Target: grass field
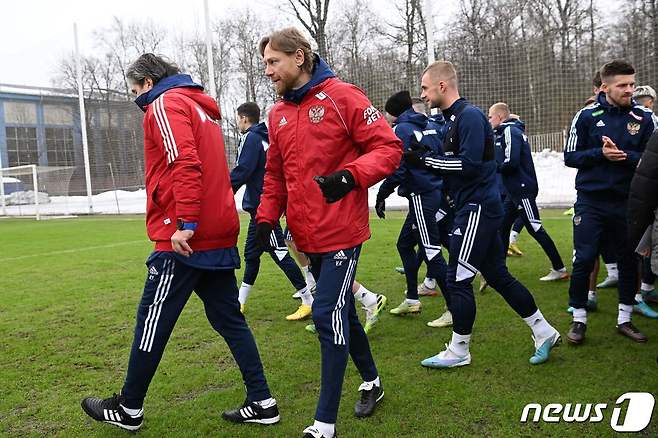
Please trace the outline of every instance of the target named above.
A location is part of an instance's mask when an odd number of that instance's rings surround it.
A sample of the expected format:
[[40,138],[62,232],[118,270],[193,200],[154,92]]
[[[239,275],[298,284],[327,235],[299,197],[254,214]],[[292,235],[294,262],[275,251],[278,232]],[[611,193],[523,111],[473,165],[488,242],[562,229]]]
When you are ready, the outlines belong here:
[[[348,365],[338,423],[338,434],[343,437],[611,436],[610,420],[613,405],[619,395],[631,391],[658,392],[658,321],[636,316],[634,321],[650,338],[649,344],[639,345],[616,334],[616,290],[599,291],[599,312],[590,316],[587,342],[578,348],[563,344],[545,365],[533,367],[527,362],[533,350],[529,329],[492,289],[477,297],[478,311],[471,350],[472,366],[447,371],[423,369],[420,360],[441,350],[450,337],[451,329],[432,329],[424,325],[444,310],[439,297],[423,298],[423,314],[399,319],[387,313],[369,337],[387,394],[373,418],[358,421],[352,414],[360,380],[352,363]],[[152,247],[145,237],[143,217],[95,217],[49,221],[1,220],[2,246],[0,257],[0,434],[11,436],[121,436],[129,433],[91,421],[79,407],[83,396],[108,396],[121,389],[132,339],[135,313],[146,273],[144,262]],[[241,404],[244,394],[239,372],[225,344],[208,325],[200,300],[194,295],[178,322],[145,403],[145,422],[138,435],[145,437],[211,436],[220,437],[297,437],[312,420],[319,387],[319,345],[316,338],[303,330],[304,323],[285,322],[284,316],[296,308],[289,283],[268,257],[247,305],[247,317],[258,343],[270,386],[280,406],[282,423],[268,428],[228,424],[219,418],[221,410]],[[373,238],[364,246],[356,278],[371,290],[387,294],[390,304],[397,305],[405,288],[403,277],[392,270],[400,261],[394,244],[403,220],[402,213],[390,213],[385,221],[372,217]],[[548,260],[524,231],[519,242],[526,256],[508,261],[511,271],[532,291],[545,316],[565,335],[571,318],[565,312],[568,283],[543,284],[537,279],[548,271]],[[609,403],[602,423],[557,423],[520,424],[522,407],[529,403]],[[556,212],[544,211],[544,222],[566,261],[571,259],[571,229],[569,219]],[[658,415],[654,414],[651,425],[640,435],[658,436]],[[241,216],[244,231],[247,217]]]

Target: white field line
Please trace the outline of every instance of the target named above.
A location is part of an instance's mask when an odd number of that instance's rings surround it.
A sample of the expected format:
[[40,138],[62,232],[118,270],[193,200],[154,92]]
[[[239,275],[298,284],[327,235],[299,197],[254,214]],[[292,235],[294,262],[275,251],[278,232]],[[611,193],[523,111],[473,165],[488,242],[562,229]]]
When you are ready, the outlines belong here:
[[0,258],[0,263],[9,261],[13,261],[27,259],[37,257],[44,257],[56,255],[69,254],[81,252],[86,251],[111,248],[132,245],[140,243],[142,244],[150,242],[146,240],[136,240],[134,241],[129,241],[112,244],[85,247],[75,248],[64,250],[53,251],[34,254],[19,256],[16,257]]

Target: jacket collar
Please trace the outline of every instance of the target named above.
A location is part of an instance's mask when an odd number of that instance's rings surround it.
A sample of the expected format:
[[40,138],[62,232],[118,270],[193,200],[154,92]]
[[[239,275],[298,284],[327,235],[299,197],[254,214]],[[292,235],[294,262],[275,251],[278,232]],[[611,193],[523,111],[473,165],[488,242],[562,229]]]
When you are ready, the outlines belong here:
[[335,76],[335,75],[326,62],[318,55],[314,53],[315,61],[311,80],[298,89],[289,91],[282,96],[284,100],[297,104],[301,103],[306,94],[314,87],[320,84],[326,80]]
[[203,90],[202,86],[194,82],[188,74],[177,74],[171,76],[165,77],[155,84],[153,88],[147,92],[139,96],[135,99],[135,103],[145,112],[146,108],[161,95],[165,92],[171,89],[185,87],[197,88]]

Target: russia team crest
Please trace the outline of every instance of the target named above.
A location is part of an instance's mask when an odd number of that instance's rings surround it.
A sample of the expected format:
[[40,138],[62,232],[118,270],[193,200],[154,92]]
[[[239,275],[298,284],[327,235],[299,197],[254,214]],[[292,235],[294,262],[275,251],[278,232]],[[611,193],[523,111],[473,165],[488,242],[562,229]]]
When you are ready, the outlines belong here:
[[639,123],[631,122],[630,121],[627,125],[627,129],[628,131],[631,135],[635,135],[639,132],[640,128],[641,127]]
[[310,108],[308,113],[310,121],[315,124],[317,124],[321,122],[323,118],[325,113],[325,108],[321,105],[315,105]]

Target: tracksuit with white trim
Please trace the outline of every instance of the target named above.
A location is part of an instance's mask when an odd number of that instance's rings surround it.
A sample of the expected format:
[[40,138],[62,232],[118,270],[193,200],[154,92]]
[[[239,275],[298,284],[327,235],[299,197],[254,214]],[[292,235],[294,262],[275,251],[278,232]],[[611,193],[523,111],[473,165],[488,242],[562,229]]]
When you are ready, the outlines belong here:
[[[436,279],[447,303],[450,302],[446,290],[445,280],[447,265],[441,253],[441,236],[436,216],[441,207],[443,182],[438,174],[428,169],[414,168],[403,161],[395,173],[387,178],[379,188],[377,199],[386,199],[397,187],[399,196],[409,199],[409,211],[398,237],[397,247],[405,272],[407,286],[406,297],[413,300],[418,300],[417,280],[419,265],[419,256],[426,262],[428,268],[427,277]],[[412,107],[399,115],[394,126],[394,131],[403,144],[404,151],[410,149],[413,144],[423,145],[435,154],[441,154],[442,133],[433,122],[429,123],[427,115],[416,112]],[[415,246],[419,246],[419,255],[415,254]]]
[[448,269],[446,283],[451,302],[451,310],[453,317],[453,331],[461,336],[471,334],[476,312],[476,307],[471,283],[479,270],[488,284],[501,294],[508,304],[523,318],[533,315],[538,309],[529,291],[509,273],[505,264],[502,240],[499,231],[502,224],[503,214],[499,190],[496,184],[496,166],[493,131],[483,111],[461,98],[443,112],[447,122],[447,132],[442,155],[426,154],[422,159],[423,165],[440,173],[448,189],[448,195],[454,203],[455,213],[450,242]]
[[[148,92],[137,98],[136,102],[144,111],[144,136],[147,201],[146,221],[149,238],[155,242],[155,251],[147,261],[147,276],[142,297],[138,307],[134,337],[126,378],[121,392],[125,399],[125,408],[140,409],[174,326],[192,291],[196,292],[204,304],[206,315],[212,326],[226,341],[241,371],[249,402],[271,398],[255,341],[240,309],[234,271],[240,263],[237,245],[239,222],[229,176],[220,124],[221,116],[216,101],[204,93],[201,86],[194,83],[188,75],[174,75],[162,79]],[[194,252],[187,258],[172,251],[171,236],[177,231],[177,222],[193,225],[196,231],[188,243]]]
[[[240,140],[236,165],[231,172],[231,185],[235,193],[245,184],[245,190],[242,202],[242,209],[249,213],[250,217],[244,251],[245,267],[243,275],[243,284],[254,285],[256,281],[260,266],[260,258],[263,253],[255,238],[256,222],[255,217],[262,191],[265,172],[266,154],[269,147],[268,132],[265,123],[251,125],[242,136]],[[306,287],[305,277],[291,256],[285,243],[282,229],[278,221],[273,228],[270,238],[271,245],[274,250],[269,252],[272,259],[283,272],[297,291]]]
[[[654,129],[651,111],[639,105],[623,108],[611,105],[608,101],[604,92],[600,92],[593,104],[583,108],[574,116],[564,151],[565,165],[578,169],[575,184],[577,192],[573,221],[574,259],[569,292],[569,305],[577,309],[585,309],[588,297],[588,278],[605,240],[615,252],[619,274],[619,304],[634,305],[637,283],[638,260],[633,248],[628,244],[626,214],[630,184],[647,142]],[[628,156],[625,160],[614,162],[608,160],[603,154],[603,135],[608,137]]]
[[525,131],[525,126],[522,121],[515,119],[508,119],[494,129],[496,147],[497,151],[501,149],[505,152],[502,157],[497,156],[498,166],[507,195],[503,205],[505,214],[501,231],[506,253],[509,242],[510,231],[518,217],[522,219],[529,233],[540,245],[550,260],[554,270],[560,270],[565,267],[555,244],[542,225],[536,201],[536,197],[538,193],[538,184],[530,147]]

